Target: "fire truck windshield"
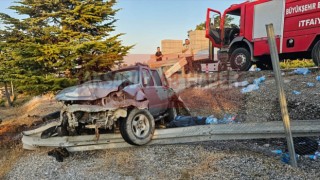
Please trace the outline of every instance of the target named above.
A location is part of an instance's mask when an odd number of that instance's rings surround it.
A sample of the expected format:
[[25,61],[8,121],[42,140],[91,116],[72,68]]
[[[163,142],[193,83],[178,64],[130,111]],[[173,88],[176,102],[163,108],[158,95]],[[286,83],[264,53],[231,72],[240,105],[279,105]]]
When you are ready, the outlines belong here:
[[240,16],[240,10],[235,10],[237,11],[233,11],[227,14],[226,15],[224,21],[224,45],[229,45],[235,37],[239,36],[240,32],[240,21],[241,23]]

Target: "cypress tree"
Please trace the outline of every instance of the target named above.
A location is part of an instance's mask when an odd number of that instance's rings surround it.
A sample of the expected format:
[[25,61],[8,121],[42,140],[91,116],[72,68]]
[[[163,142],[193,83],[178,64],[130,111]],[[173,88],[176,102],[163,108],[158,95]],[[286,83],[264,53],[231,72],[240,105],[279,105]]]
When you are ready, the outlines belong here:
[[54,91],[66,87],[76,82],[68,77],[62,78],[57,77],[59,73],[74,71],[76,64],[81,65],[81,71],[75,75],[84,78],[89,75],[104,72],[112,67],[115,61],[121,60],[133,46],[124,46],[119,39],[122,34],[110,35],[116,28],[114,24],[117,20],[115,16],[119,10],[113,8],[117,1],[111,0],[21,0],[15,3],[18,5],[9,7],[9,8],[26,18],[20,19],[14,18],[4,13],[0,13],[0,21],[6,25],[4,30],[0,30],[0,71],[4,80],[14,80],[17,87],[20,91],[36,94],[49,91]]

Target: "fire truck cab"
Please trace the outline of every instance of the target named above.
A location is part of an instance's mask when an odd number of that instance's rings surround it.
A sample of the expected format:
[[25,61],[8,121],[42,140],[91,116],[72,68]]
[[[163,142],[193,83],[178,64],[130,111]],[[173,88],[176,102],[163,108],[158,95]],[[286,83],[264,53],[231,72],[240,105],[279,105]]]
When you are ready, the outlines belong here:
[[[222,13],[216,10],[210,8],[207,10],[206,27],[206,37],[210,39],[211,46],[220,49],[218,56],[218,60],[230,63],[232,69],[245,71],[250,69],[251,65],[255,62],[260,68],[267,69],[271,68],[271,62],[266,30],[266,24],[273,24],[276,37],[276,41],[280,59],[299,59],[303,58],[310,59],[312,58],[315,64],[319,66],[320,60],[320,0],[251,0],[243,3],[232,5]],[[219,57],[227,57],[225,61]],[[228,56],[220,55],[224,54]]]

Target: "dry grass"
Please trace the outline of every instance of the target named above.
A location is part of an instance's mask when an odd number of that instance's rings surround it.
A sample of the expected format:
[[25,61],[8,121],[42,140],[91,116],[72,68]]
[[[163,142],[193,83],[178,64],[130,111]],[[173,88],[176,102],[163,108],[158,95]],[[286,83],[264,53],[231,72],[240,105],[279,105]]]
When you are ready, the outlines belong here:
[[29,127],[33,125],[36,121],[40,121],[41,120],[41,116],[43,116],[56,111],[59,110],[61,105],[56,102],[57,101],[52,100],[52,96],[50,95],[40,97],[36,97],[31,100],[22,106],[18,107],[2,109],[1,112],[6,114],[7,118],[4,118],[2,123],[0,126],[0,137],[6,135],[6,134],[19,133]]
[[12,168],[24,153],[23,148],[18,145],[13,144],[10,148],[5,148],[1,147],[0,152],[0,158],[1,156],[0,163],[0,179],[4,179],[4,178],[8,172],[9,173]]

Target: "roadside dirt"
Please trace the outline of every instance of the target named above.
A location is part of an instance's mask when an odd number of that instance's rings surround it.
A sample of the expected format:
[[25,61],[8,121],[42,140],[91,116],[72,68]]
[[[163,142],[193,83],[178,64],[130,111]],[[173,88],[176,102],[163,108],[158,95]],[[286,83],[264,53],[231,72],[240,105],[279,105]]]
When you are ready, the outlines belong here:
[[59,110],[60,105],[52,99],[52,95],[46,95],[41,97],[35,97],[23,105],[19,107],[8,108],[4,108],[0,109],[0,114],[2,121],[0,125],[0,178],[7,174],[15,164],[26,152],[22,149],[21,138],[22,137],[21,132],[30,129],[34,128],[43,123],[41,117],[55,111]]

